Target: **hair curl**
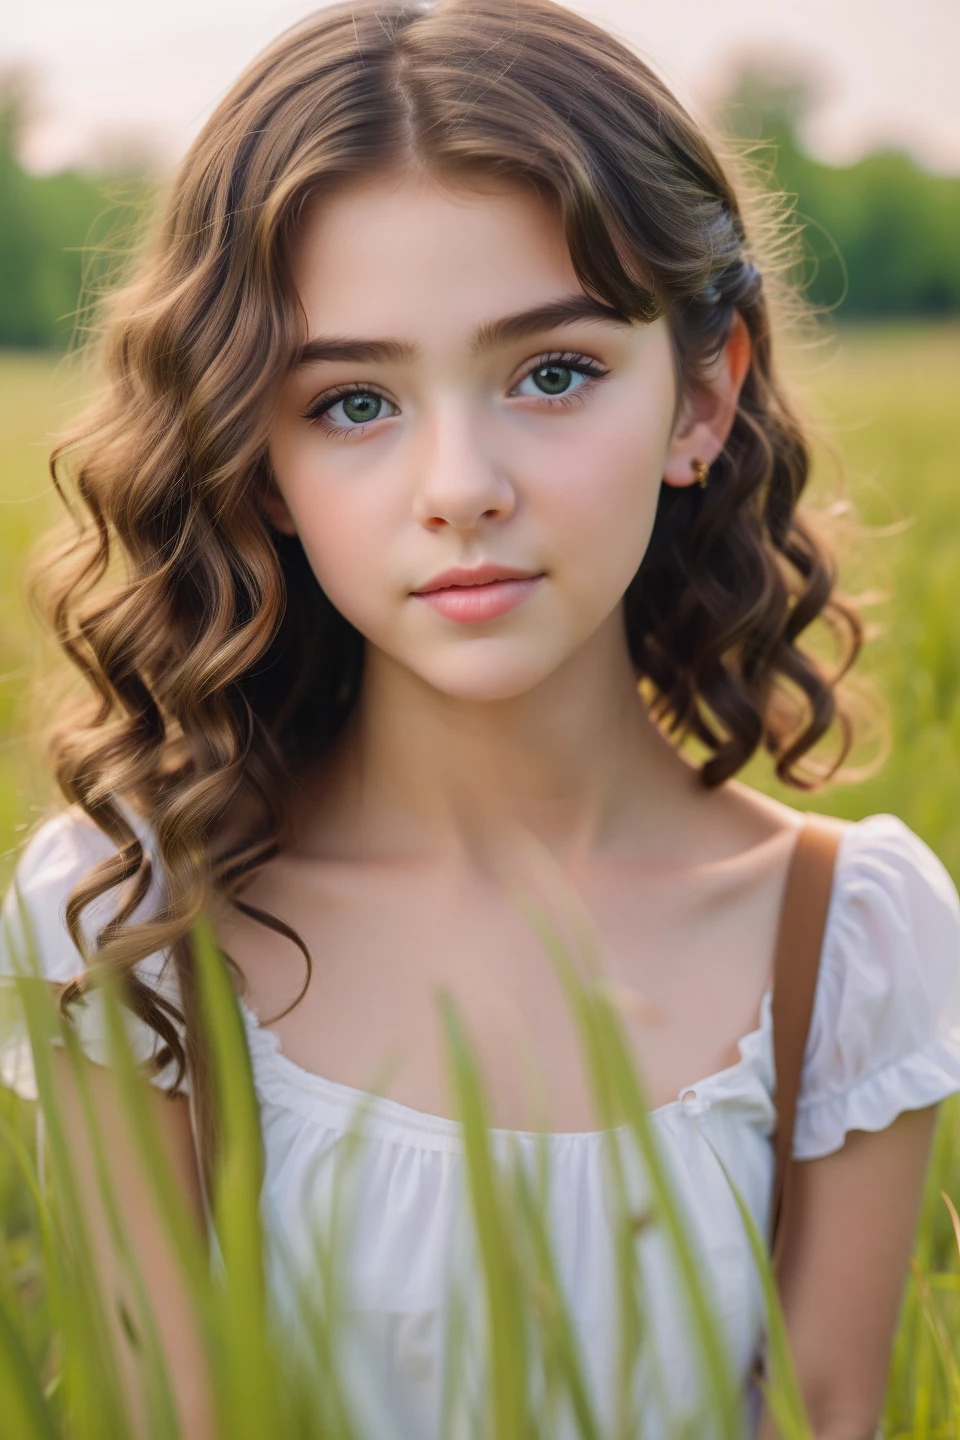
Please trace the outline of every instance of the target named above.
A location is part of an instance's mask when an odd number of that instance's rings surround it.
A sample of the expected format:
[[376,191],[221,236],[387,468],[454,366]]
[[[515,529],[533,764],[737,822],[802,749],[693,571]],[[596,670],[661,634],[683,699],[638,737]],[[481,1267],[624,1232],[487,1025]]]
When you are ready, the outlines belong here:
[[[690,736],[704,748],[703,783],[719,786],[764,746],[782,781],[808,789],[819,776],[800,762],[837,722],[841,739],[831,775],[849,752],[852,731],[834,690],[862,643],[857,614],[835,594],[833,562],[798,507],[810,466],[804,431],[773,371],[770,301],[786,291],[773,265],[762,265],[763,235],[748,236],[741,202],[715,147],[650,69],[612,35],[549,0],[354,0],[325,9],[287,32],[249,67],[212,115],[176,174],[158,229],[133,281],[113,297],[103,343],[108,382],[96,407],[53,454],[53,477],[74,509],[74,536],[46,565],[46,614],[92,696],[65,718],[51,749],[60,788],[114,840],[118,854],[87,875],[69,900],[68,926],[79,945],[81,912],[100,894],[123,884],[116,918],[98,934],[90,967],[123,976],[132,1003],[179,1064],[199,1076],[205,1061],[189,1022],[184,1050],[175,1014],[134,976],[136,962],[160,949],[175,957],[188,1023],[194,1001],[187,933],[213,892],[230,897],[282,842],[284,781],[333,742],[355,702],[363,665],[363,638],[326,599],[297,542],[275,534],[264,519],[269,415],[275,391],[304,335],[287,259],[305,206],[349,180],[411,166],[452,184],[530,184],[557,206],[581,286],[637,321],[667,316],[681,394],[698,385],[741,314],[753,351],[732,430],[705,489],[663,486],[650,545],[624,599],[630,651],[658,718],[680,741]],[[131,919],[150,882],[150,862],[123,810],[128,799],[151,821],[164,880],[164,907],[144,922]],[[832,674],[797,642],[818,617],[834,631],[841,657]],[[250,807],[242,841],[218,850],[215,837],[241,804]],[[63,1005],[82,994],[82,977],[66,990]]]

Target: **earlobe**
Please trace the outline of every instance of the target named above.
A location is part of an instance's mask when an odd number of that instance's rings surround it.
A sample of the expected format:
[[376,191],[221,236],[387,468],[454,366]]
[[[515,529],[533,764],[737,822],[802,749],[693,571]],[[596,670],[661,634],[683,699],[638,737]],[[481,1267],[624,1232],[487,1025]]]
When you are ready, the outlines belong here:
[[[688,458],[671,459],[664,470],[663,482],[676,488],[686,488],[692,486],[705,487],[708,482],[708,475],[711,461],[703,459],[698,455],[693,455]],[[711,458],[716,458],[721,446]]]

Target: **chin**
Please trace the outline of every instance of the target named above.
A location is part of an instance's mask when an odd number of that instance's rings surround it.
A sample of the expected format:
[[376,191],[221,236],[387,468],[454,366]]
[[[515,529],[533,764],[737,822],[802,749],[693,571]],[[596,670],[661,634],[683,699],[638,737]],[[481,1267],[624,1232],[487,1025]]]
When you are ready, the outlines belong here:
[[545,666],[541,655],[536,661],[529,658],[518,658],[512,663],[484,663],[480,657],[450,666],[439,666],[417,671],[423,681],[451,699],[480,704],[511,700],[530,692],[547,677],[552,667]]

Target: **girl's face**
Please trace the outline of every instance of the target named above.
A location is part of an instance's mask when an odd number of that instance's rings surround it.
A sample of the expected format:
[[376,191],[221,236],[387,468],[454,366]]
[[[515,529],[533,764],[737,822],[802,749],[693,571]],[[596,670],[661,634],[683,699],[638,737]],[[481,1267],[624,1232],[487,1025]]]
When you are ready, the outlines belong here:
[[[450,696],[475,701],[519,695],[550,675],[604,627],[620,625],[619,605],[649,543],[661,482],[691,484],[691,458],[713,459],[725,439],[723,401],[672,431],[676,392],[668,323],[627,323],[587,301],[573,269],[560,223],[544,200],[521,188],[455,194],[429,180],[403,176],[359,184],[319,203],[307,214],[293,258],[293,278],[307,318],[308,344],[282,388],[269,443],[277,490],[267,502],[274,525],[299,536],[316,577],[333,604],[383,656]],[[538,579],[454,591],[432,602],[417,594],[449,568],[483,565],[506,566]]]

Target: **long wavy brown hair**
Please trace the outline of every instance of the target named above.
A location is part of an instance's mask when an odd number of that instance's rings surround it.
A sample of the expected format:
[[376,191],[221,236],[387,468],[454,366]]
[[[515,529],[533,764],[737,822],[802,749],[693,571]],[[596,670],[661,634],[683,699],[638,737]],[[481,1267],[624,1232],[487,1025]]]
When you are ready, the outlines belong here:
[[[748,328],[753,354],[730,436],[704,489],[663,486],[650,545],[625,597],[626,629],[642,692],[676,742],[700,746],[703,784],[719,786],[765,747],[782,782],[807,789],[835,771],[849,752],[853,730],[835,689],[862,643],[857,613],[836,595],[833,560],[798,506],[809,472],[808,438],[774,371],[771,315],[785,296],[783,233],[761,222],[748,233],[745,189],[717,148],[645,63],[607,32],[549,0],[359,0],[326,8],[281,36],[239,79],[188,151],[133,280],[112,297],[101,340],[107,380],[100,399],[53,454],[52,473],[74,516],[70,539],[44,561],[44,607],[61,646],[88,684],[57,730],[51,751],[60,788],[114,841],[118,854],[89,873],[68,900],[68,926],[81,949],[81,913],[99,895],[120,886],[116,918],[97,934],[89,971],[121,976],[129,1002],[163,1039],[160,1059],[204,1085],[188,931],[214,893],[238,904],[244,881],[282,845],[285,784],[335,740],[358,695],[364,639],[326,599],[297,542],[275,533],[264,518],[263,497],[271,481],[266,440],[276,391],[304,337],[302,311],[290,280],[289,253],[305,206],[359,177],[414,167],[443,182],[526,184],[556,205],[582,287],[638,322],[667,316],[681,394],[696,386],[727,340],[736,311]],[[175,959],[184,1015],[136,977],[135,963],[159,950]],[[834,632],[837,659],[828,667],[798,642],[817,618]],[[164,905],[146,921],[133,919],[155,865],[162,872]],[[156,843],[148,856],[124,812],[130,803],[149,821]],[[834,758],[815,767],[809,752],[835,726]],[[242,814],[242,835],[226,847],[217,838]],[[82,976],[64,991],[62,1007],[83,993]]]

